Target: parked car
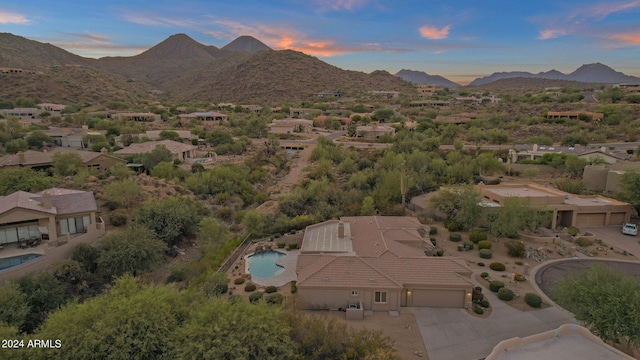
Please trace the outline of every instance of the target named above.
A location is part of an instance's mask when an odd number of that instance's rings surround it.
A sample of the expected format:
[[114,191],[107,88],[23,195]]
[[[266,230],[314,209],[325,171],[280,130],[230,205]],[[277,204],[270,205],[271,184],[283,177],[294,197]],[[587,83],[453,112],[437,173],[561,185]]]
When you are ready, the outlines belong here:
[[622,228],[622,233],[628,235],[636,236],[638,232],[638,228],[636,224],[630,223],[625,223]]

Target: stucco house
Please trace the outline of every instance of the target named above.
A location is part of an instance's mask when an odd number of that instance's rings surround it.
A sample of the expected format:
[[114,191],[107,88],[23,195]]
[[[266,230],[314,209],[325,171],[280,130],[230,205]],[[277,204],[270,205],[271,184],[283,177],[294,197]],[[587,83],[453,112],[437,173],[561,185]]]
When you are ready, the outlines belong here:
[[312,120],[301,119],[293,118],[287,118],[285,119],[274,119],[269,126],[269,132],[276,134],[299,133],[311,133],[314,124]]
[[158,146],[164,146],[173,154],[174,158],[184,162],[190,159],[196,158],[196,151],[198,147],[194,145],[181,143],[176,141],[168,140],[164,140],[160,141],[152,141],[141,143],[133,143],[126,147],[113,153],[120,156],[133,156],[153,151]]
[[195,112],[187,114],[180,114],[179,116],[181,124],[188,124],[192,120],[197,120],[202,121],[206,123],[219,123],[222,121],[226,121],[228,117],[226,114],[219,113],[219,112],[210,111],[208,112]]
[[301,307],[309,309],[333,309],[355,307],[365,310],[382,311],[398,311],[400,307],[424,306],[433,307],[469,307],[471,303],[471,292],[473,285],[470,279],[471,270],[459,258],[426,256],[435,249],[429,239],[422,236],[423,228],[416,218],[387,216],[364,216],[360,217],[346,217],[313,225],[306,228],[296,268],[299,303]]
[[92,152],[66,148],[59,148],[45,152],[28,150],[20,153],[7,155],[0,157],[0,168],[29,167],[35,169],[45,169],[52,166],[54,154],[59,153],[73,153],[78,154],[82,161],[87,167],[97,169],[102,171],[108,169],[118,163],[126,164],[125,160],[106,154],[106,152]]
[[96,238],[104,234],[104,225],[97,215],[97,206],[92,192],[56,188],[52,188],[36,193],[18,191],[6,196],[0,197],[0,246],[8,244],[37,240],[48,240],[54,243],[61,239],[83,234],[87,234]]
[[394,136],[395,134],[395,129],[390,126],[382,124],[373,124],[371,125],[367,125],[357,126],[356,131],[357,136],[360,137],[374,139],[378,138],[383,135],[387,135]]

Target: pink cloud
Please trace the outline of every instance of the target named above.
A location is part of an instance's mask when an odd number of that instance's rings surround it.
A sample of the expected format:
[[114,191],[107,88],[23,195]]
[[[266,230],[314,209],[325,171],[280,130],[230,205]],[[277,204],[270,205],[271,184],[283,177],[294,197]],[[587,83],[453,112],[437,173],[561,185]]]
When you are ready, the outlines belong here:
[[540,31],[538,39],[543,40],[551,39],[554,38],[565,35],[568,33],[566,29],[548,29]]
[[640,45],[640,31],[633,33],[624,33],[614,34],[610,36],[610,38],[616,40],[624,42],[633,45]]
[[24,15],[16,13],[4,11],[0,11],[0,24],[19,24],[26,25],[31,23],[32,21],[25,17]]
[[323,10],[333,10],[337,11],[344,10],[352,11],[365,5],[370,1],[368,0],[315,0],[314,2]]
[[446,39],[448,36],[451,26],[452,25],[448,25],[440,29],[439,29],[434,26],[425,25],[425,26],[420,27],[419,31],[422,37],[429,39],[439,40],[440,39]]

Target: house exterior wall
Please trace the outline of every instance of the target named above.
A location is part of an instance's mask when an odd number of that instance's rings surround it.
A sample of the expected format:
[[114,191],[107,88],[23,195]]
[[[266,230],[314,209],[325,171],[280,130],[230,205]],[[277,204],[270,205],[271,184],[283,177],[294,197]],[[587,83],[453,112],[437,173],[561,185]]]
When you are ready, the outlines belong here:
[[[360,301],[365,310],[382,311],[390,311],[399,309],[400,299],[400,289],[363,289],[355,287],[353,289],[349,288],[337,289],[327,288],[325,289],[298,287],[298,295],[299,297],[298,304],[301,308],[308,309],[331,309],[346,308],[349,303],[356,303]],[[387,292],[387,303],[374,303],[375,291],[382,291]],[[351,295],[352,291],[357,291],[358,295],[354,296]]]
[[119,163],[126,164],[126,161],[110,156],[105,156],[101,155],[85,163],[86,167],[97,168],[100,170],[106,170]]
[[602,165],[593,165],[589,166],[586,166],[583,173],[583,179],[585,182],[586,188],[592,190],[596,191],[601,192],[605,191],[609,169]]

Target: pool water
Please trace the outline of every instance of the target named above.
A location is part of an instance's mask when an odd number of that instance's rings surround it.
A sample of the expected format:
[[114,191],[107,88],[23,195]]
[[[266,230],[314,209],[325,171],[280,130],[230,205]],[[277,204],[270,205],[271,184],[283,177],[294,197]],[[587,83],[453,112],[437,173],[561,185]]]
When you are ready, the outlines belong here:
[[0,270],[2,270],[22,264],[37,258],[41,256],[42,255],[36,254],[25,254],[27,255],[23,255],[11,257],[0,259]]
[[254,276],[262,278],[267,278],[278,275],[284,272],[284,267],[276,264],[276,260],[281,257],[286,255],[277,251],[266,251],[264,252],[256,253],[248,257],[249,268],[249,272]]

